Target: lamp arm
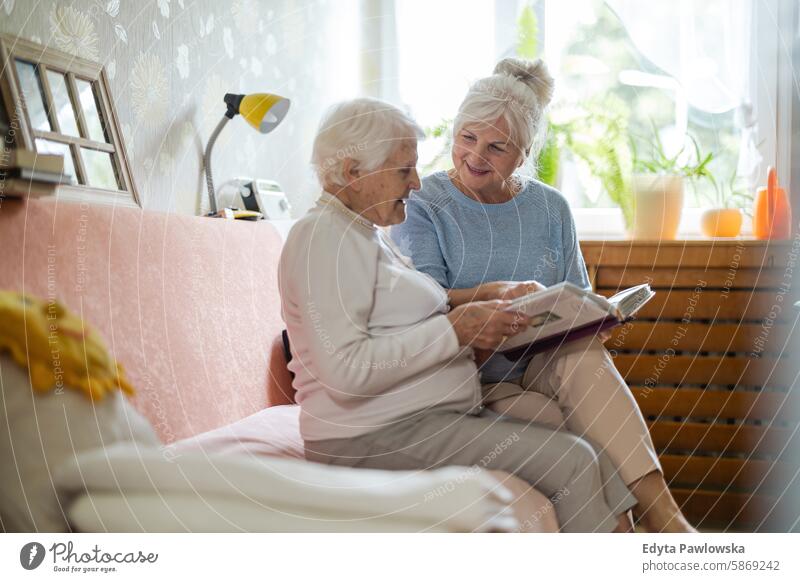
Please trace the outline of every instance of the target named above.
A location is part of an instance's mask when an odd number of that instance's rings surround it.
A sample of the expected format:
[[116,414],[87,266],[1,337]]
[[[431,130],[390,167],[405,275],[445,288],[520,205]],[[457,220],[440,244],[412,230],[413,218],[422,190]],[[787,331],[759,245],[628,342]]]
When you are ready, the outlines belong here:
[[204,154],[203,160],[209,199],[210,215],[216,215],[218,211],[217,207],[211,167],[210,165],[212,148],[219,134],[230,119],[226,114],[216,126],[209,138]]

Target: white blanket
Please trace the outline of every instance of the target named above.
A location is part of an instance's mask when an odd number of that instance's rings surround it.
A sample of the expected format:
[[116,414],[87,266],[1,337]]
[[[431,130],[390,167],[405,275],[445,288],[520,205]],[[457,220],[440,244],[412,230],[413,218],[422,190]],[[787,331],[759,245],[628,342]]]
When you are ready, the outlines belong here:
[[430,471],[388,471],[334,467],[299,460],[237,456],[208,456],[202,453],[189,453],[173,459],[157,448],[147,449],[124,444],[88,451],[59,467],[55,477],[59,492],[69,506],[68,517],[78,531],[265,531],[511,531],[518,527],[509,507],[512,494],[490,475],[476,468],[451,467]]

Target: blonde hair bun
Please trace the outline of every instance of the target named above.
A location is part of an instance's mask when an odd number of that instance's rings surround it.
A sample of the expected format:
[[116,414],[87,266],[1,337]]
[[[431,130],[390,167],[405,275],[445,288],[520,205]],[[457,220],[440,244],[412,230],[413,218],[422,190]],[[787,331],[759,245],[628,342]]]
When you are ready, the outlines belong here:
[[552,101],[554,86],[554,80],[550,74],[546,65],[541,59],[530,60],[511,57],[507,57],[498,62],[494,68],[493,75],[504,75],[515,79],[526,85],[535,95],[539,104],[543,109]]

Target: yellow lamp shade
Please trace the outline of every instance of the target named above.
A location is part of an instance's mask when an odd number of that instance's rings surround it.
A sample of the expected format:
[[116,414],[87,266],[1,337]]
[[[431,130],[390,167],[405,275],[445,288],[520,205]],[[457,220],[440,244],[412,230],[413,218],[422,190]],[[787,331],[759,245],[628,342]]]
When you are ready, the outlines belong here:
[[248,94],[242,98],[239,107],[239,113],[249,124],[262,133],[268,133],[278,126],[286,115],[290,105],[290,100],[277,95],[265,93]]

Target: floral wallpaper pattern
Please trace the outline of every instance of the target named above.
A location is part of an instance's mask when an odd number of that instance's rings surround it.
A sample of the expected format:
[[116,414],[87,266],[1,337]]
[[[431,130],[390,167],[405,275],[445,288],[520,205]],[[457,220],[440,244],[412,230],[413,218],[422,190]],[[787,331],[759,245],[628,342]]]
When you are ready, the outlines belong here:
[[217,188],[234,177],[271,178],[282,184],[297,216],[311,205],[319,190],[308,166],[311,144],[320,115],[331,102],[358,94],[356,83],[342,83],[341,68],[359,68],[356,45],[341,42],[342,22],[358,19],[358,0],[236,0],[229,2],[205,0],[0,0],[0,32],[16,35],[104,64],[111,82],[112,93],[140,195],[146,208],[195,214],[207,208],[201,158],[207,138],[225,111],[223,93],[275,92],[292,99],[292,107],[284,123],[269,135],[260,135],[240,119],[234,119],[222,133],[214,149],[213,168]]

